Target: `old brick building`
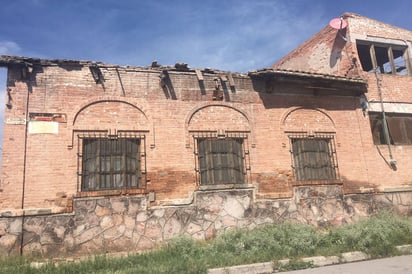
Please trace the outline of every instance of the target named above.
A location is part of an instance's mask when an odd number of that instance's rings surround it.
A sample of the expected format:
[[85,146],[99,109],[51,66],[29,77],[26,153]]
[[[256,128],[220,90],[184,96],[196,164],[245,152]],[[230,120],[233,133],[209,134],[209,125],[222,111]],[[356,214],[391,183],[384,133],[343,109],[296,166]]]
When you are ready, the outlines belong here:
[[[367,123],[363,123],[364,119],[360,118],[360,128],[361,139],[357,141],[352,138],[351,142],[362,142],[362,150],[356,153],[363,154],[363,167],[358,171],[366,177],[359,176],[359,184],[350,184],[348,192],[358,191],[359,187],[369,187],[375,191],[389,191],[393,189],[411,191],[412,181],[412,93],[410,88],[412,83],[411,51],[412,32],[355,14],[348,13],[335,20],[338,30],[328,26],[274,65],[274,69],[302,70],[338,76],[359,77],[366,80],[368,84],[368,91],[361,99]],[[384,125],[383,116],[385,116],[387,126]],[[352,128],[359,126],[347,124]],[[387,138],[385,133],[387,128]]]
[[[207,69],[194,69],[180,62],[174,66],[162,66],[156,63],[146,67],[127,67],[87,61],[51,60],[1,55],[0,64],[8,68],[7,92],[4,131],[2,170],[0,185],[0,253],[34,252],[39,254],[74,253],[145,249],[177,235],[186,234],[199,239],[206,239],[229,227],[248,227],[291,219],[317,225],[342,223],[367,215],[383,207],[391,207],[405,213],[411,212],[412,161],[412,95],[407,86],[411,83],[410,50],[411,32],[403,30],[353,14],[344,14],[345,27],[338,30],[329,26],[270,68],[250,72],[246,74]],[[386,141],[385,124],[382,119],[382,104],[389,131],[389,146]],[[379,73],[369,72],[379,66]]]

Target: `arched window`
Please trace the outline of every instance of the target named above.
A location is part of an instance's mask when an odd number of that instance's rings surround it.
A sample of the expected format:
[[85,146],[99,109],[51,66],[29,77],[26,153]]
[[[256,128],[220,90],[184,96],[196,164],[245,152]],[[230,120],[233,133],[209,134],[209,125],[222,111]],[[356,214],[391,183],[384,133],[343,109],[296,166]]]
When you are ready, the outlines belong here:
[[141,174],[145,174],[145,161],[143,161],[145,156],[145,135],[142,133],[134,132],[110,134],[106,131],[98,132],[81,132],[78,134],[79,146],[78,152],[79,158],[78,166],[79,174],[79,190],[83,192],[91,191],[108,190],[135,189],[144,187],[144,181]]
[[334,142],[333,135],[320,135],[308,136],[304,134],[300,135],[294,135],[290,136],[292,160],[295,177],[296,181],[326,180],[333,180],[338,178],[337,171],[338,164],[337,166],[336,152]]
[[247,134],[238,132],[219,134],[216,132],[197,132],[194,136],[195,143],[196,169],[198,176],[198,181],[201,186],[216,185],[241,185],[247,183],[247,172],[249,169],[249,153],[247,149]]

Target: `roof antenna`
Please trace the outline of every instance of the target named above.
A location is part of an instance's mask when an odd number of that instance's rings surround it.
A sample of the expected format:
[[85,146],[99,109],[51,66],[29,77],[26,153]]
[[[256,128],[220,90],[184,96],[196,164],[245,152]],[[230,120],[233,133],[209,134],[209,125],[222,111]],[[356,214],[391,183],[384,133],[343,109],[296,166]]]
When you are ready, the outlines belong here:
[[339,17],[341,18],[335,18],[330,21],[329,24],[332,28],[337,29],[338,31],[339,36],[346,42],[349,40],[342,34],[342,30],[346,28],[347,26],[347,22],[342,18],[344,17]]

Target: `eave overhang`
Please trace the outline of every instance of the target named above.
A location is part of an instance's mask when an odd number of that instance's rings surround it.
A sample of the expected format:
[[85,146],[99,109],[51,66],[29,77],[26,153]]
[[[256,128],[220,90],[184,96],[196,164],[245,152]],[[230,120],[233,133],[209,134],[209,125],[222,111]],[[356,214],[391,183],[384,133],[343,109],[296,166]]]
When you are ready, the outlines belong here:
[[333,75],[298,71],[282,70],[269,68],[249,72],[248,74],[252,80],[265,81],[267,85],[286,84],[297,86],[300,90],[312,90],[315,94],[330,95],[353,96],[359,96],[367,92],[367,81],[361,78],[352,78]]

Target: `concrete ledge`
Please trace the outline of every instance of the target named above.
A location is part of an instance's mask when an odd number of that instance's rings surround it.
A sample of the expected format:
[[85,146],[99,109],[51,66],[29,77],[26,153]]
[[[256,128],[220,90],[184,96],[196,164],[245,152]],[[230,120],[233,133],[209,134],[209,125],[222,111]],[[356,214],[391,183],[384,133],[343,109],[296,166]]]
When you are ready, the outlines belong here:
[[371,258],[368,254],[358,251],[353,251],[355,252],[350,252],[342,253],[341,256],[341,260],[339,260],[343,263],[354,262],[365,260],[367,260]]
[[337,256],[331,256],[327,257],[321,256],[315,256],[317,257],[313,257],[303,258],[302,261],[307,262],[311,262],[316,266],[325,266],[329,265],[336,264],[340,263],[340,258]]
[[410,245],[395,246],[397,247],[395,248],[403,254],[412,254],[412,244]]
[[385,193],[402,192],[412,192],[412,186],[408,186],[404,187],[400,187],[384,188],[383,191]]
[[211,269],[208,270],[208,274],[243,274],[241,273],[248,274],[255,274],[272,273],[273,271],[273,263],[271,262],[268,262],[264,263],[259,263],[247,265],[243,265],[230,267]]
[[25,217],[34,216],[50,215],[59,214],[72,214],[71,209],[69,213],[68,211],[70,210],[66,207],[53,207],[49,208],[35,208],[19,209],[1,210],[0,213],[0,217],[11,218],[17,217],[21,217],[24,215]]

